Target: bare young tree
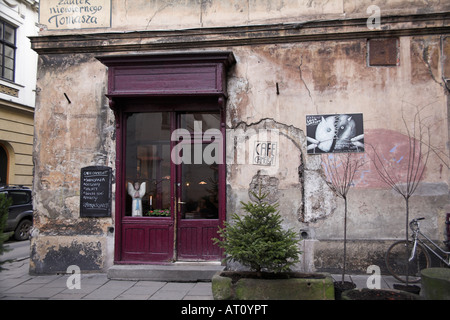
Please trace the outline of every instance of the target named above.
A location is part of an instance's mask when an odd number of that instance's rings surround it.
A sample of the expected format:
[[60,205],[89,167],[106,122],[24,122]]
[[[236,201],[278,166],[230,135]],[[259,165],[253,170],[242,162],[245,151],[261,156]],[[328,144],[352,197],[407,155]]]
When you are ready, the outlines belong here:
[[343,261],[342,278],[341,282],[343,285],[346,271],[347,241],[347,225],[348,203],[348,193],[350,189],[354,184],[354,179],[357,172],[365,164],[364,156],[356,153],[336,153],[334,154],[328,154],[323,157],[322,166],[325,172],[327,184],[336,195],[344,200],[344,246]]
[[[408,248],[409,232],[409,212],[410,214],[409,200],[418,188],[419,184],[422,179],[431,154],[435,154],[448,169],[448,156],[442,151],[432,146],[431,141],[431,125],[423,118],[422,112],[428,105],[420,108],[416,106],[416,110],[412,117],[411,121],[407,121],[402,109],[402,119],[407,138],[407,153],[402,161],[407,163],[406,170],[404,166],[399,170],[398,162],[385,159],[375,147],[370,143],[365,143],[371,146],[373,152],[370,156],[372,162],[381,180],[393,190],[404,198],[406,207],[405,216],[405,235],[407,247],[405,252],[409,252]],[[406,284],[408,287],[408,273],[406,276]],[[406,264],[408,269],[408,260]]]

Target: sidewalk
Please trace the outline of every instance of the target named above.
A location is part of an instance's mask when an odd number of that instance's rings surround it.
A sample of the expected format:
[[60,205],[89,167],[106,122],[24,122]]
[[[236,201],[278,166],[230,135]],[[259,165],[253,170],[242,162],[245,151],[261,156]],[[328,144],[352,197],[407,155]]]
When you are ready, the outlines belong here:
[[78,300],[82,299],[93,300],[212,300],[211,283],[204,282],[192,283],[179,283],[148,281],[128,281],[110,280],[105,273],[87,274],[81,274],[81,288],[72,290],[68,289],[67,285],[70,275],[30,276],[28,273],[29,259],[21,260],[2,266],[7,269],[0,272],[0,300]]
[[[211,282],[186,283],[145,281],[131,281],[109,280],[105,273],[87,274],[81,274],[81,288],[70,290],[67,286],[67,281],[71,275],[30,276],[28,272],[29,266],[29,258],[3,265],[7,270],[0,271],[0,300],[119,300],[212,300]],[[358,288],[365,288],[369,275],[349,275]],[[393,288],[393,284],[398,283],[392,276],[381,276],[381,288]],[[334,279],[340,280],[341,275],[333,275]]]

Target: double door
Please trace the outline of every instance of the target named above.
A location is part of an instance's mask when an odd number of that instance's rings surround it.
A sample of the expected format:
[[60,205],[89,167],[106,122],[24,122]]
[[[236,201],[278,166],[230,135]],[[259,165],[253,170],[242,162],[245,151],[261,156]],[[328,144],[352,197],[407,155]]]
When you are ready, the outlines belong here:
[[223,252],[214,244],[212,239],[218,236],[217,232],[225,218],[225,195],[224,136],[221,130],[222,114],[216,111],[204,112],[155,111],[157,112],[124,112],[122,133],[123,139],[122,166],[125,178],[121,183],[126,185],[122,188],[122,205],[119,243],[115,250],[120,250],[120,263],[149,263],[179,260],[191,261],[220,260]]

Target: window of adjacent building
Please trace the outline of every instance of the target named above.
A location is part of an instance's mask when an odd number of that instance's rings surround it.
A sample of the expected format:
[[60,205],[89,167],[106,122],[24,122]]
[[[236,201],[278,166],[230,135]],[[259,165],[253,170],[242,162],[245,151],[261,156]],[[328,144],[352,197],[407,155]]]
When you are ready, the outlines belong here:
[[16,28],[12,25],[0,19],[0,78],[12,81],[14,81],[15,62],[16,40]]
[[0,186],[6,185],[7,183],[8,163],[8,155],[5,148],[1,145],[0,146]]

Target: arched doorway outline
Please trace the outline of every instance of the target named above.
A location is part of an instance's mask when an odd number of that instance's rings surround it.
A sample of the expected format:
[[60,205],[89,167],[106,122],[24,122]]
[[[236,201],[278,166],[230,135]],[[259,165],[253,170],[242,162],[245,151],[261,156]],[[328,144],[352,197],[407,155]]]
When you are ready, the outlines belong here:
[[[0,148],[1,148],[5,151],[7,160],[6,169],[6,181],[5,185],[13,184],[13,176],[15,161],[15,155],[13,147],[7,142],[5,141],[0,141]],[[0,185],[4,185],[2,181],[0,181]]]

